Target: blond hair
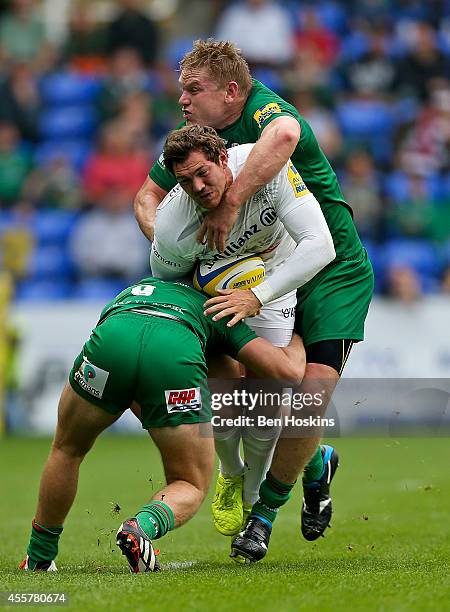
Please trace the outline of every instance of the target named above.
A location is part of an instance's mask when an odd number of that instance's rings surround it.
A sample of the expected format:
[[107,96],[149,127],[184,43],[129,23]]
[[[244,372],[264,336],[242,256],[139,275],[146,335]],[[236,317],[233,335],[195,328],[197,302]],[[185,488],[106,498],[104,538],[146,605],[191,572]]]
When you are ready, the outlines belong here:
[[206,40],[196,40],[193,45],[193,49],[184,56],[180,63],[180,70],[187,71],[205,69],[216,83],[222,87],[226,86],[230,81],[235,81],[238,85],[242,95],[248,95],[252,87],[252,79],[248,65],[246,61],[243,57],[240,50],[231,41],[217,41],[210,38]]
[[205,126],[192,125],[183,127],[177,130],[173,130],[168,136],[163,149],[164,165],[174,174],[174,164],[184,162],[192,151],[202,151],[208,160],[218,164],[221,151],[226,150],[226,142],[218,136],[215,130],[211,127]]

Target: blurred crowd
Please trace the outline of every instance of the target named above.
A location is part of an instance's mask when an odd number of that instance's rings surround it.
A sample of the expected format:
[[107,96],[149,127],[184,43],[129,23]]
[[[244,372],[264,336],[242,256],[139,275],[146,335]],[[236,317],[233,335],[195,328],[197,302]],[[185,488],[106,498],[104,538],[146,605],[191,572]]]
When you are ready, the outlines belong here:
[[15,278],[17,300],[103,298],[148,272],[148,244],[134,222],[132,199],[161,150],[164,137],[181,119],[178,104],[177,64],[196,36],[233,40],[242,50],[256,77],[292,103],[309,122],[338,176],[345,196],[353,208],[357,226],[375,266],[377,292],[412,303],[427,293],[450,293],[450,0],[297,0],[179,1],[174,24],[151,17],[146,0],[118,0],[109,20],[99,19],[95,2],[71,2],[71,16],[66,37],[56,45],[44,27],[39,1],[11,0],[0,5],[0,241],[3,265]]

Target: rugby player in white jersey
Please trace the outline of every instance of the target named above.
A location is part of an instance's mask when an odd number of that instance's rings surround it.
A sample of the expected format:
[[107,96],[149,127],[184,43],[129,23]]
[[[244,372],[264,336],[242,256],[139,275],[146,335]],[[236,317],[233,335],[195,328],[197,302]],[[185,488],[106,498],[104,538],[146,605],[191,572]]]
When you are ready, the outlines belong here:
[[[222,296],[207,301],[205,313],[217,319],[231,315],[229,326],[242,319],[259,335],[280,348],[288,345],[293,332],[297,289],[312,278],[335,257],[333,241],[319,204],[304,184],[290,160],[273,179],[255,194],[240,208],[238,218],[228,237],[223,255],[197,241],[197,232],[207,212],[220,204],[223,195],[244,166],[254,144],[239,145],[227,151],[225,143],[212,128],[193,125],[169,133],[164,149],[164,161],[179,183],[164,199],[158,207],[151,256],[152,275],[170,280],[183,277],[191,273],[199,260],[210,260],[215,257],[257,254],[265,261],[266,277],[261,284],[251,289],[224,291]],[[226,431],[215,431],[216,450],[222,465],[212,509],[217,530],[226,535],[233,535],[241,529],[242,521],[258,497],[258,490],[269,464],[277,438],[254,428],[247,429],[243,442],[244,458],[240,457],[241,428],[236,426]],[[227,368],[227,375],[231,377],[235,369]]]

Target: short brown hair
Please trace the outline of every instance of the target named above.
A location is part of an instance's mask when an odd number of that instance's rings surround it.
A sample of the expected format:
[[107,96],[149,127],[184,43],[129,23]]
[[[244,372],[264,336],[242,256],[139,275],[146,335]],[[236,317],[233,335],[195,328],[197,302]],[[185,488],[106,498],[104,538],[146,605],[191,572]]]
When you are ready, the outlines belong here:
[[174,174],[174,164],[184,162],[192,151],[202,151],[208,160],[218,164],[221,151],[226,150],[226,141],[219,137],[213,127],[193,125],[183,127],[177,130],[173,130],[168,136],[163,149],[164,163],[167,169]]
[[248,95],[252,87],[252,79],[248,65],[237,46],[229,41],[217,41],[210,38],[206,40],[196,40],[193,45],[193,49],[184,56],[180,63],[180,70],[187,70],[206,69],[215,82],[223,88],[229,81],[235,81],[238,85],[243,95]]

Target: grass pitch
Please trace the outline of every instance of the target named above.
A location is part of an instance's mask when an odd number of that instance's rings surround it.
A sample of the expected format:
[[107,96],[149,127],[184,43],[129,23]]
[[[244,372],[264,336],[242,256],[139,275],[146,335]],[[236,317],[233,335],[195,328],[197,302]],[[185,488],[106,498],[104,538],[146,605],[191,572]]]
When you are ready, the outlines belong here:
[[268,555],[264,561],[252,566],[237,566],[227,558],[229,541],[215,532],[210,519],[208,498],[197,516],[182,529],[169,534],[157,544],[165,571],[156,574],[130,575],[124,560],[114,543],[115,532],[122,520],[133,514],[162,483],[162,472],[157,451],[146,437],[103,436],[82,466],[78,496],[66,524],[57,561],[59,572],[55,574],[25,573],[16,569],[25,552],[35,505],[40,472],[49,449],[49,439],[7,439],[0,442],[1,503],[0,590],[19,592],[67,592],[71,610],[154,610],[165,612],[175,610],[256,611],[281,610],[385,610],[393,611],[450,610],[449,562],[450,554],[450,441],[446,439],[340,439],[335,441],[342,458],[333,486],[334,519],[325,539],[311,544],[302,539],[299,528],[300,486],[296,487],[294,498],[281,510],[275,526]]

